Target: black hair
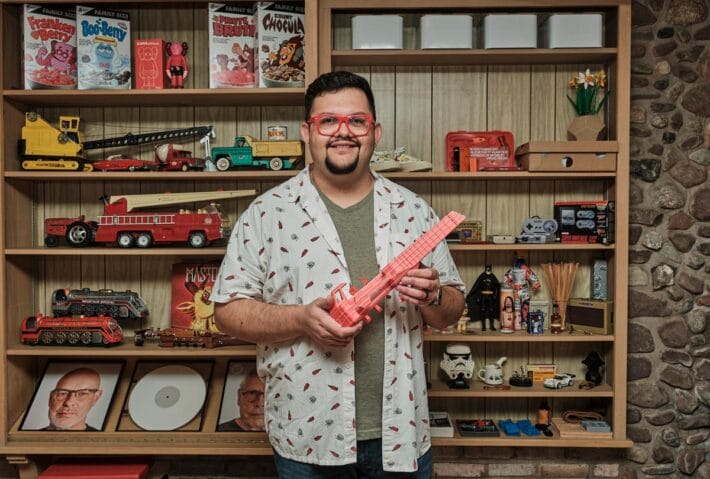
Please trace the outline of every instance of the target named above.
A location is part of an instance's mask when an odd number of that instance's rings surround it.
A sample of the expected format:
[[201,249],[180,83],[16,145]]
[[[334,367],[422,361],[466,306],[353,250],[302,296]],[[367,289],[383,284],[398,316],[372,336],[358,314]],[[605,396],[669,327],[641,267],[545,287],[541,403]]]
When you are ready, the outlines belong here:
[[316,97],[324,93],[335,92],[347,88],[353,88],[361,90],[366,96],[374,119],[376,117],[374,97],[368,81],[364,78],[351,72],[343,71],[336,71],[323,74],[318,77],[308,86],[305,97],[305,120],[308,121],[311,115],[313,103]]

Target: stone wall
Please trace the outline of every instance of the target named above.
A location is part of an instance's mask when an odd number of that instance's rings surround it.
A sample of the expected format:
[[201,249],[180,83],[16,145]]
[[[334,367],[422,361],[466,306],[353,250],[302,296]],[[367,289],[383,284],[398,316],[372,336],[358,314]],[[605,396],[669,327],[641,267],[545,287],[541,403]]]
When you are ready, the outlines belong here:
[[[628,434],[636,446],[630,450],[455,447],[435,449],[435,477],[535,477],[610,478],[679,477],[710,478],[710,462],[704,460],[710,448],[710,349],[709,336],[710,306],[710,187],[708,176],[710,162],[710,0],[636,0],[633,5],[631,144],[632,166],[629,289]],[[168,474],[170,478],[276,477],[272,458],[176,458],[159,459],[152,478]]]

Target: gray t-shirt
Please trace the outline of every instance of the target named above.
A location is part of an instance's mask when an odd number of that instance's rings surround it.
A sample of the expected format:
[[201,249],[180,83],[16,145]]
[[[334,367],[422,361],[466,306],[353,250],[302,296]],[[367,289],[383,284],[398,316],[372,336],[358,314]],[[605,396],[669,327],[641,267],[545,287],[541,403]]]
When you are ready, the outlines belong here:
[[[369,315],[372,319],[371,324],[365,324],[362,330],[355,338],[355,381],[357,441],[380,438],[382,423],[382,384],[384,373],[384,323],[382,313],[373,310]],[[380,272],[376,257],[374,235],[374,199],[372,191],[363,200],[346,208],[338,206],[321,193],[321,197],[325,204],[340,238],[349,272],[351,284],[357,288],[362,287],[362,277],[369,281]]]

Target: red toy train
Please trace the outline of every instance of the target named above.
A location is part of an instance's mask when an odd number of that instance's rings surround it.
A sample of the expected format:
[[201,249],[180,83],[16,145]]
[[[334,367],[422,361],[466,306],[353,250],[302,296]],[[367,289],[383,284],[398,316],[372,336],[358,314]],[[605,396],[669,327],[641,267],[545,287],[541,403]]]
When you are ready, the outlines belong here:
[[108,316],[76,317],[63,317],[55,318],[39,314],[27,318],[22,321],[20,338],[22,343],[31,345],[40,344],[47,345],[56,344],[61,345],[67,343],[71,345],[102,345],[107,346],[120,343],[123,339],[123,334],[121,328],[115,320]]

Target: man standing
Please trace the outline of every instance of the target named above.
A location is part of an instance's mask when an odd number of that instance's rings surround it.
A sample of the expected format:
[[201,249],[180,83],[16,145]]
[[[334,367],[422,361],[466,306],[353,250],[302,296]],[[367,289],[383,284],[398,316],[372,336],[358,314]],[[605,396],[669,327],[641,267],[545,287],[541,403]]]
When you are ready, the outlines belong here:
[[233,419],[219,424],[217,430],[221,432],[264,431],[264,385],[257,373],[256,369],[253,369],[242,381],[236,393],[236,401],[239,412],[239,416]]
[[437,223],[437,217],[427,203],[413,193],[370,170],[370,158],[381,135],[371,88],[365,79],[346,71],[322,74],[307,89],[301,134],[314,162],[295,177],[258,197],[239,219],[231,237],[211,299],[216,302],[215,319],[222,332],[257,343],[257,368],[266,385],[265,420],[280,477],[384,477],[386,472],[411,473],[405,477],[431,477],[431,461],[426,384],[422,346],[422,320],[440,329],[457,322],[463,309],[463,285],[445,243],[437,246],[383,301],[381,314],[371,313],[372,323],[343,327],[328,314],[335,301],[328,293],[341,282],[359,286],[361,278],[372,278],[401,251]]
[[58,381],[54,389],[50,392],[48,416],[50,424],[43,430],[97,431],[97,429],[87,424],[86,419],[89,412],[100,398],[103,392],[100,386],[100,375],[92,368],[79,368],[68,372]]

